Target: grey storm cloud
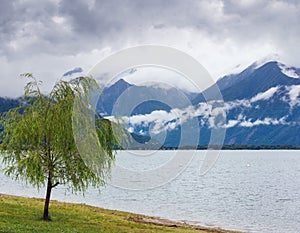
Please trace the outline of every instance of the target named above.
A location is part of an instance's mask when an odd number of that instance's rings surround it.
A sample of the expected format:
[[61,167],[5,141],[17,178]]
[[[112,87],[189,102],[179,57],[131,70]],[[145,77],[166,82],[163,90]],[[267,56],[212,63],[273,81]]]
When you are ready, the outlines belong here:
[[[215,63],[222,67],[236,65],[254,59],[259,59],[262,53],[269,52],[278,53],[293,65],[299,65],[300,48],[299,44],[300,30],[299,24],[300,2],[295,0],[284,1],[280,0],[267,1],[263,0],[214,0],[210,1],[192,0],[89,0],[25,0],[0,0],[0,64],[7,78],[0,81],[1,92],[9,90],[10,76],[16,76],[23,72],[50,71],[55,73],[51,76],[58,76],[75,67],[82,67],[87,70],[98,61],[88,61],[93,51],[101,51],[105,48],[110,52],[140,44],[161,44],[177,48],[189,53],[202,61],[212,70],[216,70]],[[91,59],[100,58],[97,54]]]
[[[138,37],[139,33],[152,27],[159,30],[163,30],[163,28],[172,26],[179,27],[185,27],[189,26],[196,27],[204,26],[203,19],[200,7],[195,7],[197,1],[168,1],[156,0],[146,1],[124,0],[104,1],[106,0],[96,1],[75,0],[69,1],[4,1],[1,2],[0,14],[1,24],[1,53],[8,56],[12,55],[16,52],[22,52],[31,53],[35,52],[76,54],[80,51],[99,44],[111,43],[112,38],[118,41],[124,41],[131,37]],[[15,54],[19,57],[20,53]]]
[[87,1],[83,0],[61,1],[39,1],[35,0],[25,1],[12,1],[2,0],[0,9],[1,31],[1,49],[2,55],[11,55],[14,51],[75,54],[84,49],[100,44],[109,43],[113,39],[123,42],[133,37],[139,37],[140,32],[150,29],[163,30],[168,27],[191,28],[204,31],[218,40],[229,38],[240,38],[245,41],[255,38],[266,37],[275,40],[288,37],[288,35],[295,36],[300,35],[300,28],[298,24],[298,19],[300,6],[298,1],[265,1],[261,0],[247,1],[202,1],[188,0],[184,1],[178,0],[153,0],[149,1],[127,0],[115,0]]

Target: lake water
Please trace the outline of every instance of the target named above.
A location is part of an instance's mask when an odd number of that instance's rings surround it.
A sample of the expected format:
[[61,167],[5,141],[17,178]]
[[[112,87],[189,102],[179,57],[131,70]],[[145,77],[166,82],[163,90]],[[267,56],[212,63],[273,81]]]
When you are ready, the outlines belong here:
[[[96,206],[145,214],[207,226],[250,232],[300,232],[300,151],[221,151],[220,157],[209,172],[203,176],[199,175],[199,168],[204,158],[204,151],[197,151],[192,160],[181,174],[171,181],[159,187],[146,190],[135,190],[120,188],[109,185],[99,193],[97,190],[89,189],[84,197],[80,195],[73,195],[69,193],[62,187],[55,188],[52,198],[63,201],[85,203]],[[117,156],[116,165],[140,172],[153,169],[158,166],[163,166],[173,159],[172,151],[160,151],[141,156],[129,151]],[[44,190],[38,192],[33,188],[12,180],[0,174],[0,193],[28,196],[44,197]],[[191,151],[182,152],[188,155]]]

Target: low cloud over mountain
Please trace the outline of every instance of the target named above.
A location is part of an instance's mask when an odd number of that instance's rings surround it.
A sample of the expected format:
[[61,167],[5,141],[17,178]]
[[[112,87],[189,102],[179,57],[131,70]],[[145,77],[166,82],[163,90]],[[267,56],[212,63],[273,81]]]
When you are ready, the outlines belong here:
[[[300,139],[298,135],[300,127],[299,111],[300,109],[300,80],[295,76],[299,74],[299,69],[286,66],[277,62],[272,61],[264,64],[250,66],[241,73],[223,77],[217,83],[218,87],[223,95],[224,101],[215,100],[210,88],[199,94],[196,98],[189,101],[187,105],[173,108],[159,107],[155,108],[151,102],[144,101],[144,107],[140,108],[139,112],[128,112],[126,115],[118,116],[127,127],[129,132],[155,137],[161,134],[165,135],[164,142],[171,146],[177,147],[180,140],[184,140],[186,145],[192,145],[188,138],[182,138],[181,131],[183,127],[188,128],[191,132],[196,131],[191,129],[196,125],[190,123],[197,121],[196,127],[199,127],[200,135],[190,135],[190,137],[199,136],[199,144],[204,145],[208,143],[210,139],[212,130],[224,129],[226,132],[224,144],[276,145],[300,145]],[[143,93],[148,91],[143,87],[134,86],[135,90],[143,88]],[[156,88],[157,93],[167,92],[163,89]],[[134,97],[139,99],[139,94]],[[109,119],[115,119],[111,115]],[[147,87],[149,91],[152,87]]]

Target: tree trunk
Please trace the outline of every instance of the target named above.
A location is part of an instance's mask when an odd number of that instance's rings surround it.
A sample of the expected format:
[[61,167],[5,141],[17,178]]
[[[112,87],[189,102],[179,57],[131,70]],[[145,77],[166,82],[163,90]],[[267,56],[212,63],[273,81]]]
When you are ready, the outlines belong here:
[[46,194],[44,209],[44,211],[43,220],[48,221],[50,220],[49,213],[49,207],[51,192],[52,188],[52,184],[50,174],[48,177],[47,187]]

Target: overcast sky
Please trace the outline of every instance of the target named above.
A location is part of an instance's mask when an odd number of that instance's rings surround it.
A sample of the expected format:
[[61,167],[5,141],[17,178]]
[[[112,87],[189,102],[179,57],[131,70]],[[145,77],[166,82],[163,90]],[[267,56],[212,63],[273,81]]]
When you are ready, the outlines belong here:
[[31,72],[40,79],[44,81],[45,89],[50,86],[66,72],[80,66],[87,73],[97,62],[116,51],[132,46],[148,44],[166,45],[183,51],[197,59],[211,74],[215,79],[230,71],[239,65],[244,66],[270,55],[275,56],[281,61],[288,64],[300,67],[300,26],[299,22],[300,10],[300,3],[296,0],[284,1],[274,0],[270,1],[264,0],[213,0],[209,1],[193,0],[74,0],[65,1],[54,0],[0,0],[0,62],[1,72],[0,85],[1,91],[0,96],[17,96],[22,94],[24,80],[19,79],[19,74],[26,72]]

